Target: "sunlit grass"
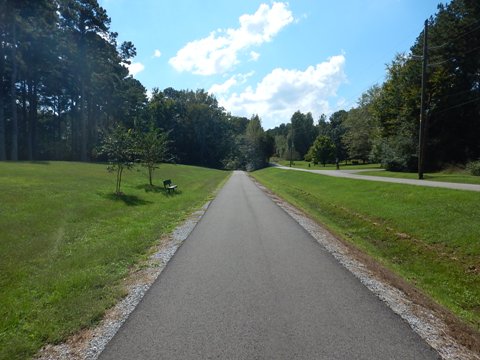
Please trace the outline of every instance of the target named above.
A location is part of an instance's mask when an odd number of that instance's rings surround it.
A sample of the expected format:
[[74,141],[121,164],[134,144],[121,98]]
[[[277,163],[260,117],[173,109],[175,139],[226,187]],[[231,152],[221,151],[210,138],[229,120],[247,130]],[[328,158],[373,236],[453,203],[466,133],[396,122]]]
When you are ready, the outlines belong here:
[[[480,176],[474,176],[465,171],[460,171],[458,172],[447,172],[425,173],[424,176],[424,180],[444,182],[461,183],[480,184]],[[387,177],[397,178],[414,179],[418,179],[418,173],[412,173],[384,171],[369,171],[367,172],[358,173],[361,175],[380,176]]]
[[[28,359],[46,342],[58,342],[81,328],[90,326],[99,320],[106,309],[114,304],[123,294],[121,281],[133,264],[138,261],[159,238],[170,232],[195,209],[203,205],[213,191],[228,176],[229,172],[187,166],[163,165],[156,171],[156,187],[150,187],[144,169],[125,172],[122,186],[123,196],[115,196],[115,175],[107,173],[105,165],[61,162],[31,163],[2,163],[0,169],[0,359]],[[162,179],[170,179],[178,185],[178,191],[169,195],[163,191]]]
[[[418,173],[410,172],[399,172],[385,171],[382,169],[380,164],[356,164],[354,165],[350,163],[346,164],[342,162],[340,165],[340,170],[365,170],[356,174],[363,175],[410,179],[418,179]],[[452,170],[448,170],[432,173],[424,173],[424,180],[445,182],[460,183],[480,184],[480,176],[474,176],[463,170],[456,169]],[[296,168],[314,170],[336,170],[336,164],[327,164],[324,166],[321,164],[313,165],[315,164],[305,161],[293,161],[292,167]],[[285,166],[290,166],[290,161],[276,159],[275,163]]]

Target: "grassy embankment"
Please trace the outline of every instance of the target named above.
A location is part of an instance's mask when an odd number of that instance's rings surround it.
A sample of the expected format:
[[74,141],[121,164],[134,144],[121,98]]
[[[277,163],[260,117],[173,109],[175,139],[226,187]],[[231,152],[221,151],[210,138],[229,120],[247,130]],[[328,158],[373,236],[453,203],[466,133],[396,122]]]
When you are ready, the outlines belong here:
[[122,279],[133,265],[146,256],[149,248],[170,232],[195,209],[203,205],[229,173],[215,170],[187,166],[163,165],[156,171],[157,184],[162,185],[162,179],[171,178],[178,186],[178,193],[167,195],[161,187],[150,189],[144,169],[125,172],[121,190],[126,194],[121,199],[114,196],[115,176],[106,172],[106,165],[62,162],[38,163],[5,163],[0,163],[0,359],[24,359],[30,357],[46,342],[57,342],[80,329],[96,323],[105,311],[123,296]]
[[[429,173],[424,173],[424,180],[444,182],[461,183],[480,184],[480,176],[474,176],[470,174],[466,171],[441,171],[443,172]],[[418,173],[393,172],[391,171],[367,171],[359,173],[359,175],[364,175],[377,176],[397,178],[414,179],[418,179]]]
[[[480,177],[471,175],[465,170],[456,168],[432,173],[424,173],[424,180],[434,181],[460,183],[480,184]],[[340,163],[340,170],[366,170],[357,174],[360,175],[364,175],[411,179],[418,179],[418,173],[406,172],[396,172],[380,170],[382,165],[378,164],[363,164],[353,165]],[[336,168],[335,164],[326,164],[326,166],[319,164],[315,165],[306,161],[294,161],[292,166],[296,168],[315,170],[335,170]],[[275,162],[284,166],[289,166],[290,162],[287,160],[276,160]]]
[[474,328],[480,331],[480,193],[476,192],[432,188],[337,178],[307,173],[269,168],[252,173],[257,180],[294,205],[302,209],[335,233],[369,254],[422,290]]

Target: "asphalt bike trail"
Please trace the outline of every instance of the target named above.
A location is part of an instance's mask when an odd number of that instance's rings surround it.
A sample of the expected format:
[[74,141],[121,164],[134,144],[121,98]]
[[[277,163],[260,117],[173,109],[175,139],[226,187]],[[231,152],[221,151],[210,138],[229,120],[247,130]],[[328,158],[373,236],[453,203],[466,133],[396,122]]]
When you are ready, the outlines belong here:
[[269,198],[242,172],[235,172],[212,203],[203,217],[146,294],[141,302],[100,355],[100,359],[322,359],[437,359],[438,355],[401,319],[344,268],[293,219]]

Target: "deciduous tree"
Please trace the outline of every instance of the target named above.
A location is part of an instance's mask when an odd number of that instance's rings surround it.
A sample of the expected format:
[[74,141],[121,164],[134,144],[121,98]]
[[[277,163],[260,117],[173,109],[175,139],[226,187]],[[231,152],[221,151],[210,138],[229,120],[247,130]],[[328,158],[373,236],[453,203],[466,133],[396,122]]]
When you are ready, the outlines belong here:
[[108,171],[116,173],[116,181],[115,194],[120,195],[122,194],[121,189],[121,182],[124,169],[129,169],[133,167],[137,157],[136,144],[134,132],[131,128],[127,130],[123,125],[118,125],[105,136],[100,151],[101,154],[106,156],[109,162]]
[[315,140],[313,144],[309,150],[309,155],[315,164],[321,163],[324,167],[327,162],[333,162],[335,154],[335,146],[332,140],[327,136],[319,135]]
[[151,128],[147,133],[137,133],[136,141],[139,159],[142,165],[148,169],[149,181],[150,186],[153,186],[153,171],[158,168],[160,163],[169,160],[168,143],[169,145],[168,133],[163,132],[156,128]]

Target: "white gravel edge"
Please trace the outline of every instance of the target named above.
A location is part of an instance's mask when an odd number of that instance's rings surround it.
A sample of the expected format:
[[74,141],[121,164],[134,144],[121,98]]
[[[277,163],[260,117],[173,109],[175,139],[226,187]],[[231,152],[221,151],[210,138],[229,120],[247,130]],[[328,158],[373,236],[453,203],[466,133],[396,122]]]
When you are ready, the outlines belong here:
[[409,324],[412,329],[434,349],[436,350],[441,358],[447,360],[480,360],[480,356],[457,342],[447,332],[448,325],[436,316],[432,311],[411,301],[404,292],[384,282],[364,265],[349,255],[349,249],[324,228],[307,216],[301,211],[280,198],[274,195],[262,185],[254,180],[257,186],[279,206],[285,211],[301,226],[338,261],[356,277],[373,293],[405,321]]

